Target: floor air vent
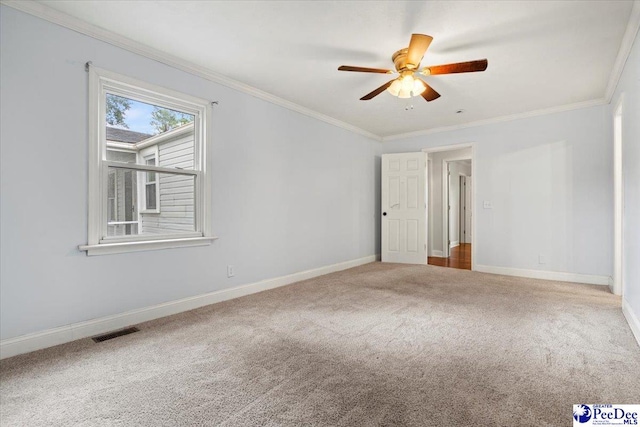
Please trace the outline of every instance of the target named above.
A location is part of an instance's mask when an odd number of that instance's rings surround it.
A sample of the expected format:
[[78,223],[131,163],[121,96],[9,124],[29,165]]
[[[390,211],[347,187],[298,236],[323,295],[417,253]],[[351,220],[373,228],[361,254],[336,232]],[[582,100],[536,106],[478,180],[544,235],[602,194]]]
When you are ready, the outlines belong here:
[[93,337],[92,336],[93,341],[97,343],[113,339],[122,336],[134,333],[139,331],[139,329],[135,327],[131,327],[125,329]]

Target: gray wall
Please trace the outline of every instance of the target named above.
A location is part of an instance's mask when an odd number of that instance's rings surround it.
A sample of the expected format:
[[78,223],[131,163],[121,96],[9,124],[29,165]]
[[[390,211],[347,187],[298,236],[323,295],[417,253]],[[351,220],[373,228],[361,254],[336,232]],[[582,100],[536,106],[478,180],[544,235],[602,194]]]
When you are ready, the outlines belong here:
[[[612,249],[613,239],[612,151],[610,144],[609,122],[610,118],[608,105],[594,107],[463,129],[385,142],[382,147],[385,153],[419,151],[423,148],[468,143],[474,143],[473,184],[476,196],[473,211],[477,226],[472,232],[477,251],[477,263],[481,265],[610,276],[613,269]],[[544,266],[538,263],[538,255],[545,255],[548,261]],[[482,209],[483,201],[491,201],[494,209]]]
[[[640,319],[640,32],[636,37],[629,57],[607,113],[608,120],[612,121],[613,114],[621,95],[624,94],[622,135],[623,145],[623,164],[624,212],[624,235],[623,258],[625,262],[623,266],[623,296],[631,308],[637,319]],[[613,149],[611,144],[608,149]]]
[[[373,140],[180,71],[4,6],[1,7],[1,176],[0,337],[4,339],[274,277],[372,255],[379,246],[379,175],[381,144]],[[77,245],[87,243],[87,77],[83,64],[89,60],[100,67],[206,99],[220,101],[214,112],[212,172],[213,192],[213,231],[220,238],[210,246],[91,257],[77,250]],[[237,276],[228,280],[225,265],[234,264]]]

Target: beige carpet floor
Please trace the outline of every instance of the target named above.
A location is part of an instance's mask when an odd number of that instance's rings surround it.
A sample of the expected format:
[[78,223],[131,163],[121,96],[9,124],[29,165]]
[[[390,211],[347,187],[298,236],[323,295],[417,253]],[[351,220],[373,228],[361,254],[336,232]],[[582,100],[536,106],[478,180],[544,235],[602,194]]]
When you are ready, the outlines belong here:
[[88,339],[0,361],[0,421],[3,426],[387,426],[572,426],[572,403],[640,403],[640,349],[622,315],[619,300],[602,287],[506,277],[438,267],[375,263],[139,325],[140,332],[97,344]]

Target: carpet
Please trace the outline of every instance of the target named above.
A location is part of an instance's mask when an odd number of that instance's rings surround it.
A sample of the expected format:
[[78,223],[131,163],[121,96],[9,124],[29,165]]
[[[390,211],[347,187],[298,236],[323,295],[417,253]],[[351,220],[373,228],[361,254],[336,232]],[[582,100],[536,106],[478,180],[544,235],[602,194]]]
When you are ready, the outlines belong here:
[[86,339],[0,361],[0,423],[4,426],[484,426],[572,426],[572,403],[640,403],[640,349],[621,313],[620,300],[604,287],[508,277],[438,267],[374,263],[138,325],[140,332],[99,343]]

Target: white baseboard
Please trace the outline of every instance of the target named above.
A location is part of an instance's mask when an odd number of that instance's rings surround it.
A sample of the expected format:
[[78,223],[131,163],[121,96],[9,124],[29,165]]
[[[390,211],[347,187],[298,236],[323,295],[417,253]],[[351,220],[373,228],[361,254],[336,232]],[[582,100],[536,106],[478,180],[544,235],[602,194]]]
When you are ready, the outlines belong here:
[[437,250],[433,250],[431,256],[436,257],[443,257],[443,251]]
[[622,297],[622,311],[638,344],[640,347],[640,321],[633,312],[628,302]]
[[68,325],[39,332],[0,341],[0,360],[9,357],[112,331],[147,321],[171,315],[216,303],[287,285],[300,281],[366,264],[379,260],[379,255],[372,255],[362,258],[348,261],[258,282],[164,303],[123,313]]
[[608,283],[607,283],[611,293],[615,293],[614,290],[614,281],[613,277],[609,276],[608,279]]
[[519,269],[515,268],[502,267],[482,265],[474,265],[474,271],[504,275],[530,278],[552,280],[586,284],[603,285],[609,285],[609,276],[590,275],[573,273],[538,270]]
[[458,241],[452,241],[454,242],[450,242],[450,248],[452,248],[456,247],[460,245],[460,242]]

